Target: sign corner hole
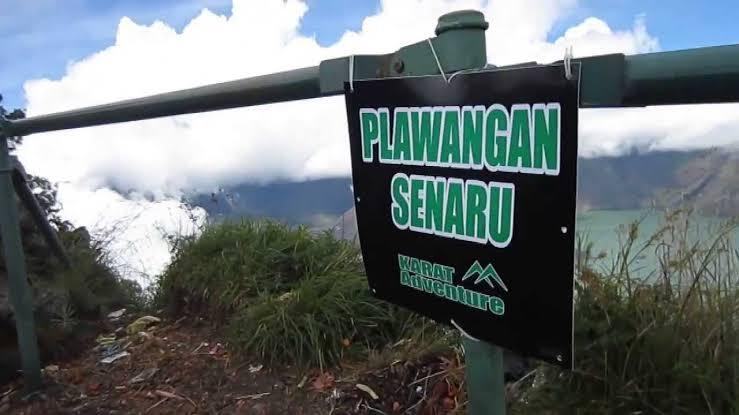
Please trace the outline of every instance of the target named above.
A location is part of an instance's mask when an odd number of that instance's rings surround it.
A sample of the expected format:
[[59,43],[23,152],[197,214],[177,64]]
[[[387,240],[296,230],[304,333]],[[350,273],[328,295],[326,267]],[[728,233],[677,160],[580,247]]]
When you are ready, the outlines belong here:
[[560,228],[562,234],[566,234],[568,232],[568,228],[566,226],[562,226],[561,229]]

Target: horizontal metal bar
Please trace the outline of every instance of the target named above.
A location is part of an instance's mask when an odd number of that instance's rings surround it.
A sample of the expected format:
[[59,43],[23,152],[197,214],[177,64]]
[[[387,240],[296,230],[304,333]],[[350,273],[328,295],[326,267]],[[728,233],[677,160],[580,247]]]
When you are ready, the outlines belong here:
[[[585,108],[739,102],[739,45],[722,46],[626,56],[615,54],[572,59],[581,63],[580,107]],[[320,66],[300,69],[103,105],[10,121],[5,125],[6,135],[25,135],[40,132],[130,121],[166,116],[336,95],[343,93],[343,83],[348,80],[348,57],[322,61]],[[355,57],[355,79],[415,75],[427,71],[429,55],[426,42],[420,42],[388,55],[361,55]],[[408,62],[423,62],[423,71],[414,71]],[[481,67],[475,55],[464,67]],[[468,43],[476,40],[474,32],[455,34],[459,36],[469,36]],[[447,39],[440,37],[434,39],[440,47],[444,47]],[[457,70],[450,64],[449,71]]]
[[731,45],[627,56],[625,68],[625,88],[623,100],[623,106],[635,106],[739,102],[739,45]]
[[[131,121],[166,116],[264,104],[342,94],[344,90],[344,82],[349,80],[350,57],[324,60],[319,66],[266,75],[213,85],[156,95],[148,97],[7,122],[4,128],[6,136],[18,136],[41,132]],[[445,70],[450,71],[484,67],[486,62],[484,32],[489,25],[479,11],[463,10],[440,16],[437,28],[437,37],[430,39]],[[436,74],[439,68],[427,40],[399,48],[396,52],[383,55],[358,55],[353,58],[354,79],[361,79]]]
[[581,63],[580,108],[627,107],[639,107],[657,105],[670,105],[739,102],[739,45],[721,46],[632,55],[615,54],[578,58],[571,61]]
[[311,98],[321,97],[319,78],[319,68],[316,66],[210,85],[107,104],[11,121],[6,126],[7,136],[19,136],[42,132],[131,121],[190,113],[194,113]]

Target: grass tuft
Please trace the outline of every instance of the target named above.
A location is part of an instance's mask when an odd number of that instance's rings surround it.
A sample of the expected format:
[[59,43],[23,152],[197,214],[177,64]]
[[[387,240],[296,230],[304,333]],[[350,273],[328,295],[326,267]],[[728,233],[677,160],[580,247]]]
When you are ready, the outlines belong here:
[[[738,280],[739,252],[731,242],[737,228],[737,221],[729,221],[711,229],[703,229],[697,236],[689,212],[674,212],[666,216],[663,226],[651,236],[640,240],[638,222],[625,227],[621,247],[608,267],[599,267],[592,254],[592,245],[581,239],[578,244],[575,322],[575,367],[572,372],[541,365],[520,389],[513,401],[513,413],[589,414],[593,413],[720,414],[739,414],[739,291]],[[655,255],[658,263],[650,270],[638,265],[637,257]]]
[[422,350],[443,336],[431,336],[430,332],[441,333],[443,329],[412,314],[374,298],[369,292],[359,250],[355,245],[335,238],[329,232],[314,233],[303,227],[291,227],[277,222],[245,220],[237,223],[222,223],[206,227],[199,237],[180,238],[173,241],[174,260],[161,277],[155,291],[156,303],[172,312],[204,313],[225,323],[230,343],[241,352],[258,356],[266,362],[326,367],[351,357],[366,358],[370,352],[378,353],[388,345],[405,338],[414,338]]

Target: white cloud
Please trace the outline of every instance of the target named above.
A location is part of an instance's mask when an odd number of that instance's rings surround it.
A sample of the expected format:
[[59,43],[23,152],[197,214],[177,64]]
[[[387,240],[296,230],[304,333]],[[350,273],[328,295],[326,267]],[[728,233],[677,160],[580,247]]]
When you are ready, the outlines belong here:
[[149,284],[154,276],[161,272],[170,259],[169,246],[165,238],[170,235],[189,235],[197,232],[205,217],[205,213],[201,208],[190,211],[175,199],[161,200],[153,202],[144,198],[139,193],[132,193],[125,198],[116,192],[106,188],[94,190],[70,183],[60,183],[59,188],[59,201],[62,206],[64,218],[73,223],[86,226],[95,240],[102,242],[111,255],[112,265],[123,275],[138,281],[145,286]]
[[[561,59],[567,46],[573,46],[576,56],[616,52],[639,53],[659,50],[658,40],[648,33],[644,19],[637,17],[632,28],[617,30],[593,16],[568,29],[554,42],[547,39],[554,24],[576,5],[574,0],[383,0],[379,12],[365,19],[359,31],[347,31],[336,43],[325,48],[299,32],[301,19],[308,9],[305,3],[297,0],[235,0],[230,18],[204,10],[179,33],[165,24],[140,25],[125,17],[120,20],[115,44],[69,66],[62,80],[32,80],[25,84],[29,116],[318,64],[323,59],[360,53],[385,53],[432,35],[438,16],[449,11],[469,8],[482,10],[491,24],[487,39],[489,60],[496,65],[535,60],[543,63]],[[62,194],[66,213],[82,225],[111,214],[105,207],[111,200],[128,207],[127,202],[112,194],[103,197],[100,189],[108,186],[166,195],[189,189],[281,178],[300,180],[311,177],[349,175],[349,149],[343,99],[336,97],[248,108],[28,136],[18,154],[31,172],[71,184]],[[653,148],[677,148],[715,145],[736,139],[737,124],[736,107],[702,107],[583,111],[581,126],[581,153],[586,155],[613,154],[635,144]]]

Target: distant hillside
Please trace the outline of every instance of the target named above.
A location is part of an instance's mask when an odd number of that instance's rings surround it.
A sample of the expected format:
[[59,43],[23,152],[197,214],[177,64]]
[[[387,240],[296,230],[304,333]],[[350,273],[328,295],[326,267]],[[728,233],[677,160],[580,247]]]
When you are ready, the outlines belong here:
[[693,206],[707,214],[725,216],[739,215],[739,151],[711,150],[707,151],[677,152],[654,152],[646,154],[632,154],[615,157],[603,157],[579,160],[578,191],[578,206],[579,210],[608,209],[633,209],[654,206],[673,206],[683,203]]
[[351,178],[338,178],[334,179],[324,179],[302,182],[280,182],[267,185],[243,184],[222,189],[211,193],[190,196],[190,202],[205,209],[211,217],[217,220],[221,219],[247,217],[269,217],[292,224],[306,224],[319,228],[327,228],[333,225],[343,212],[352,207]]
[[[578,209],[582,211],[602,209],[635,209],[653,206],[674,206],[684,201],[711,215],[739,215],[739,152],[713,150],[709,151],[635,153],[614,157],[602,157],[579,160],[578,187]],[[285,182],[262,185],[245,184],[234,186],[211,193],[191,196],[191,203],[202,207],[215,219],[243,217],[272,217],[292,224],[303,223],[318,228],[328,228],[340,221],[341,215],[353,207],[350,178],[335,178],[300,182]]]

